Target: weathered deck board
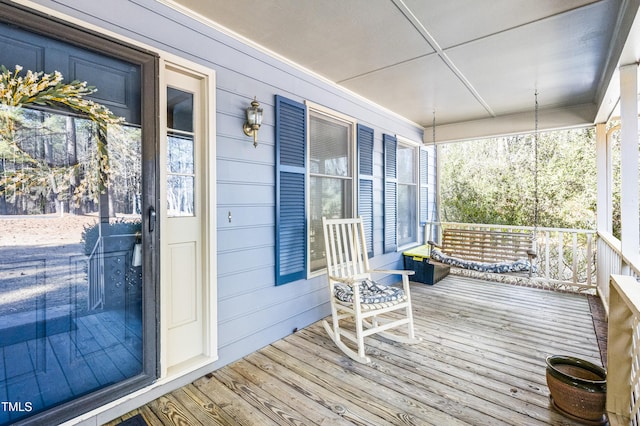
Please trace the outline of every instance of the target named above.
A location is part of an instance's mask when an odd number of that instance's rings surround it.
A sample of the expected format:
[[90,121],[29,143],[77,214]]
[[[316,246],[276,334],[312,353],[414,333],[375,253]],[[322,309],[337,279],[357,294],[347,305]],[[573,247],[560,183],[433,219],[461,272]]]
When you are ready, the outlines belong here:
[[339,416],[326,407],[318,405],[316,401],[310,400],[306,394],[300,392],[300,389],[294,390],[288,383],[281,381],[277,375],[272,375],[267,371],[245,360],[234,363],[229,370],[235,372],[234,379],[239,381],[248,380],[266,393],[264,396],[268,393],[267,400],[277,399],[285,407],[295,407],[296,412],[303,413],[305,419],[304,423],[316,424],[325,421],[330,423],[334,423],[340,420]]
[[545,357],[557,353],[577,356],[601,365],[589,304],[585,296],[561,293],[453,276],[449,276],[434,286],[412,284],[412,295],[417,334],[424,341],[416,345],[402,345],[375,336],[366,340],[372,365],[361,365],[344,356],[327,336],[319,322],[247,356],[108,424],[112,426],[136,413],[142,414],[150,425],[204,424],[241,425],[323,424],[344,425],[576,425],[550,407],[545,377]]

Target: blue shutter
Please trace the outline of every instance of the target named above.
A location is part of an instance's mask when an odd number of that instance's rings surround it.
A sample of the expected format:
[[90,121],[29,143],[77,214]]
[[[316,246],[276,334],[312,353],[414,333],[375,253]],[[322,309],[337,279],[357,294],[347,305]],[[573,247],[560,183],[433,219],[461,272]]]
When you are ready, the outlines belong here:
[[374,138],[374,132],[371,128],[358,124],[357,129],[358,160],[359,186],[358,191],[359,195],[358,214],[362,218],[364,231],[367,247],[368,256],[373,257],[373,178],[373,160]]
[[393,252],[397,250],[397,165],[396,159],[397,155],[397,138],[391,135],[383,134],[384,158],[384,253]]
[[428,220],[428,201],[428,152],[424,149],[420,149],[420,161],[419,168],[420,166],[419,183],[420,188],[419,203],[420,208],[419,210],[420,218],[420,222],[423,227]]
[[306,109],[303,104],[275,95],[276,185],[276,233],[275,237],[276,255],[276,285],[285,284],[300,279],[306,278],[306,217],[305,204],[306,148]]

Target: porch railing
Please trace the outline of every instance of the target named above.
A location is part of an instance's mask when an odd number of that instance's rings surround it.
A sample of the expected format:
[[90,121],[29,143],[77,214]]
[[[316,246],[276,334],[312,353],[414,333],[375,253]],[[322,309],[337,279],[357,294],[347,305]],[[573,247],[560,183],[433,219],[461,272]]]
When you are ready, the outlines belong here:
[[598,231],[598,292],[608,313],[608,335],[607,408],[610,425],[640,425],[640,260],[638,256],[631,258],[623,254],[620,240],[608,232]]
[[630,259],[622,254],[621,243],[616,237],[606,232],[598,231],[598,242],[597,249],[598,253],[597,264],[598,273],[597,280],[599,284],[598,288],[598,292],[607,311],[609,307],[609,277],[612,275],[628,275],[636,278],[640,276],[640,261],[637,259]]
[[536,233],[535,246],[537,257],[535,262],[537,269],[536,275],[532,280],[546,286],[561,289],[571,289],[581,291],[596,289],[596,231],[580,229],[556,228],[463,223],[445,222],[427,222],[424,229],[426,241],[430,239],[440,241],[442,230],[448,227],[452,228],[477,229],[514,232],[527,232]]
[[638,425],[640,421],[640,289],[637,278],[627,275],[612,275],[610,281],[608,350],[607,399],[606,406],[608,413],[610,425]]

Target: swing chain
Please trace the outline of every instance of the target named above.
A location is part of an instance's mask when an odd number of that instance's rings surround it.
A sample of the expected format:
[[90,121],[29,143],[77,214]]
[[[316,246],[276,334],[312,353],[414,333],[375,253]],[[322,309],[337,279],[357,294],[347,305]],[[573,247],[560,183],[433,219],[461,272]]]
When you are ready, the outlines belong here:
[[536,89],[535,94],[535,119],[534,142],[534,239],[537,234],[538,220],[539,201],[538,184],[538,152],[539,130],[539,111],[538,96],[538,92]]

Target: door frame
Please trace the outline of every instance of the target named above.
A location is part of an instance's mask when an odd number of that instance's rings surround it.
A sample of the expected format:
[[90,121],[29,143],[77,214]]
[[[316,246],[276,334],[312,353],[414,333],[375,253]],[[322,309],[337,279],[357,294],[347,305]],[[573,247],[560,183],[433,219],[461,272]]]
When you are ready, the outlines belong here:
[[[166,90],[168,83],[165,70],[170,70],[200,81],[200,104],[194,105],[194,109],[200,108],[198,115],[201,121],[202,148],[201,153],[201,175],[202,188],[196,196],[200,196],[201,200],[196,200],[196,205],[201,205],[203,213],[202,224],[202,303],[204,320],[203,327],[204,349],[201,355],[177,365],[168,365],[168,347],[171,343],[168,338],[169,332],[168,325],[169,305],[171,301],[168,296],[169,277],[161,271],[160,278],[161,295],[160,300],[161,327],[160,334],[161,347],[160,352],[161,377],[169,379],[212,363],[218,358],[217,298],[216,189],[216,101],[215,90],[216,86],[215,71],[170,54],[162,53],[160,64],[160,104],[163,108],[160,112],[160,120],[161,126],[159,142],[160,180],[159,216],[161,229],[166,229],[168,218],[166,212],[167,199],[166,188],[166,143],[167,131]],[[161,241],[160,258],[167,252],[168,245],[167,241]]]

